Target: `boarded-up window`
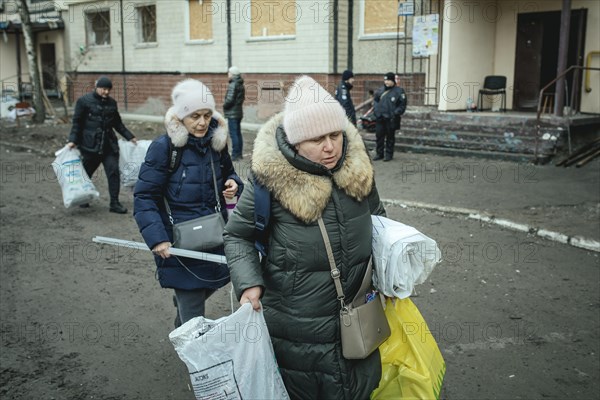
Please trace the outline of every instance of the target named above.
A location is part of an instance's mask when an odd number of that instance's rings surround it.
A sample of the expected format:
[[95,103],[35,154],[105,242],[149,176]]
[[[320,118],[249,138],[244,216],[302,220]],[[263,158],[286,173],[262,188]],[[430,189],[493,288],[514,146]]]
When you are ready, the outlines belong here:
[[[363,34],[368,35],[375,34],[396,33],[398,28],[398,0],[364,0],[364,30]],[[400,31],[403,32],[404,28],[404,23],[405,17],[400,17]]]
[[286,35],[295,35],[296,29],[296,0],[251,0],[251,37],[268,37]]
[[190,40],[210,40],[213,38],[212,19],[212,15],[214,12],[212,0],[189,0],[189,36]]

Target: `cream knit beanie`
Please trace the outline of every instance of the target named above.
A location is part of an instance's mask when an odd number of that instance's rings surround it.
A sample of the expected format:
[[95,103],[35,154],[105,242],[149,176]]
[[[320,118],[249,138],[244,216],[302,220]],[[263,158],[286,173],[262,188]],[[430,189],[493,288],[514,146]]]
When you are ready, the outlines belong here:
[[290,144],[295,144],[322,136],[328,133],[345,130],[348,122],[345,111],[337,100],[313,79],[307,76],[301,76],[292,85],[285,100],[283,127]]
[[173,102],[173,106],[176,116],[181,120],[198,110],[203,109],[208,109],[214,112],[215,110],[215,102],[214,97],[208,87],[198,80],[192,79],[187,79],[180,82],[173,88],[171,96]]

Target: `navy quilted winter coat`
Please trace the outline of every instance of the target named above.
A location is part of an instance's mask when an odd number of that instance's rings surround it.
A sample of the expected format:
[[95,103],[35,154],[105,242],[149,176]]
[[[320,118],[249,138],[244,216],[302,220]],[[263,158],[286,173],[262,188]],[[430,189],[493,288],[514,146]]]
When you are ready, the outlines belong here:
[[[222,207],[223,217],[228,220],[223,194],[225,180],[233,179],[238,183],[241,193],[242,183],[235,171],[227,149],[226,142],[221,136],[227,134],[225,129],[218,127],[217,121],[213,118],[209,131],[203,139],[189,135],[184,146],[180,165],[176,171],[169,175],[167,167],[170,141],[169,135],[162,135],[150,145],[145,160],[140,169],[139,178],[134,190],[134,216],[146,244],[151,248],[162,242],[173,242],[172,227],[165,209],[163,195],[168,200],[175,224],[215,212],[216,199],[209,153],[212,153],[217,180],[218,194]],[[155,256],[158,279],[162,287],[189,290],[203,288],[218,289],[230,280],[227,265],[175,256],[165,259]],[[223,254],[223,249],[216,249],[214,253]]]

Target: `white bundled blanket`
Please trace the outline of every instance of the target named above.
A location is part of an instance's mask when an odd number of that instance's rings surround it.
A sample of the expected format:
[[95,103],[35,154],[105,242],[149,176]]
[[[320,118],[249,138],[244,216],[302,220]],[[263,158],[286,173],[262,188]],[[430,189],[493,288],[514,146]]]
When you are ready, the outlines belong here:
[[384,295],[390,297],[396,297],[401,299],[409,297],[414,289],[414,285],[423,283],[432,271],[434,267],[441,259],[441,252],[434,240],[426,236],[413,227],[401,223],[382,216],[372,216],[373,231],[372,246],[373,259],[375,267],[373,282],[376,288]]
[[121,184],[125,187],[130,187],[134,186],[138,179],[140,168],[145,159],[146,153],[152,141],[150,140],[138,140],[136,145],[132,141],[118,140],[119,150],[119,167]]
[[231,315],[215,320],[198,317],[192,319],[170,333],[169,337],[177,352],[188,368],[194,392],[197,399],[267,399],[290,400],[276,364],[273,348],[262,311],[257,312],[252,309],[250,303],[246,303]]
[[78,149],[66,146],[55,153],[56,158],[52,164],[52,166],[62,190],[64,207],[68,208],[90,202],[99,198],[99,193],[96,189],[90,178],[83,167],[81,159],[81,155]]

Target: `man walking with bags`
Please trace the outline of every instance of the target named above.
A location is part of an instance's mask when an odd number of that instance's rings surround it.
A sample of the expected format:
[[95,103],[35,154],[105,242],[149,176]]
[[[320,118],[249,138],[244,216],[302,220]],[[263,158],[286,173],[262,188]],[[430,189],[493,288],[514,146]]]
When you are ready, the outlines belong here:
[[395,132],[400,128],[401,116],[405,112],[407,104],[406,94],[404,90],[396,85],[394,73],[390,72],[384,75],[384,86],[377,91],[374,96],[374,111],[376,118],[376,153],[373,160],[391,161],[393,157],[395,141]]
[[[71,148],[78,147],[82,156],[83,167],[90,178],[101,163],[104,167],[107,178],[110,197],[110,203],[109,212],[124,214],[128,211],[119,201],[120,184],[119,165],[119,149],[115,130],[121,134],[127,140],[137,144],[137,139],[124,125],[118,111],[117,102],[109,95],[112,88],[112,82],[108,77],[102,76],[96,82],[94,91],[86,94],[77,100],[73,117],[72,128],[70,133],[68,146]],[[90,207],[88,203],[80,205],[84,208]]]

